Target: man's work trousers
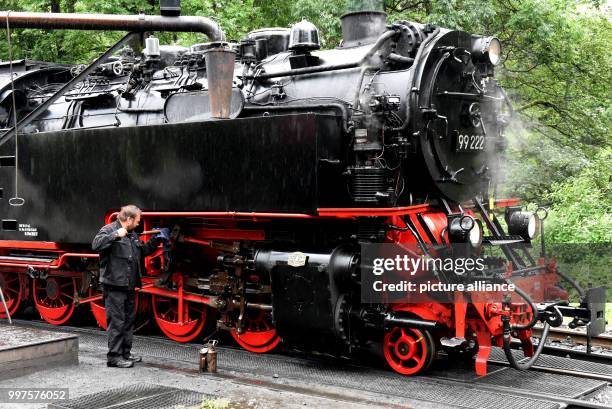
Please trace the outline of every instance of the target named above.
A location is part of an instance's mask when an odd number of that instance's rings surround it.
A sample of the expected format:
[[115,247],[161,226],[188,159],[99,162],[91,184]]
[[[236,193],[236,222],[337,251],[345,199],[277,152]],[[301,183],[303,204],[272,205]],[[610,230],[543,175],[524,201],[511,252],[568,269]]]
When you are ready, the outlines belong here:
[[131,290],[112,288],[105,286],[104,291],[104,301],[106,312],[108,340],[108,348],[107,359],[109,362],[114,361],[122,357],[129,357],[132,346],[135,315],[134,301],[135,299],[135,291]]

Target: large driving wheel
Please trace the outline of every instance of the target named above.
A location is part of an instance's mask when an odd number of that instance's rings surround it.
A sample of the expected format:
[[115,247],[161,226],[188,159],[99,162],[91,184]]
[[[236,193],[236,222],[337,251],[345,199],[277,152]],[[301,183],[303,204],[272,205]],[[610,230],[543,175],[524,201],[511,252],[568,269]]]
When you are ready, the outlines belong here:
[[204,327],[206,320],[208,307],[203,304],[182,301],[182,305],[179,305],[180,300],[159,296],[152,296],[152,304],[155,318],[159,327],[167,337],[178,342],[189,342],[194,340],[200,333]]
[[42,319],[53,325],[61,325],[67,322],[72,316],[75,310],[74,296],[77,291],[77,281],[75,278],[56,276],[49,276],[46,280],[36,279],[33,282],[33,292],[35,305]]
[[232,330],[231,334],[238,344],[250,352],[263,353],[273,350],[279,343],[281,339],[278,335],[272,321],[271,313],[263,310],[247,310],[244,325],[244,331],[239,334],[236,330]]
[[408,375],[413,375],[428,369],[435,357],[435,344],[431,335],[427,330],[421,330],[409,328],[398,327],[394,327],[385,333],[383,344],[383,350],[386,361],[392,369],[401,374]]
[[[0,287],[3,293],[8,311],[10,316],[12,316],[17,312],[26,293],[27,280],[23,274],[19,274],[15,272],[0,272]],[[3,304],[0,301],[0,318],[6,318],[7,315]]]

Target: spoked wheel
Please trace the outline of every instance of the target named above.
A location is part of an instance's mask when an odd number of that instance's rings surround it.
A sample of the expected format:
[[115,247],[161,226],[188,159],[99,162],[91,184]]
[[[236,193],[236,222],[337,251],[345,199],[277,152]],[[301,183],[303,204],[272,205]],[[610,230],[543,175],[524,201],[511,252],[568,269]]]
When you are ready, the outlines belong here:
[[[26,280],[24,275],[13,272],[0,272],[0,287],[2,290],[6,303],[9,314],[11,317],[17,312],[24,297],[27,280]],[[6,318],[7,315],[4,306],[0,300],[0,318]]]
[[281,339],[277,334],[274,326],[272,322],[272,317],[270,313],[262,310],[247,310],[244,325],[244,331],[240,334],[235,330],[231,330],[231,334],[237,343],[250,352],[263,353],[273,350],[279,343]]
[[428,331],[408,328],[394,327],[385,334],[383,342],[384,354],[386,360],[393,370],[401,374],[408,375],[412,375],[427,370],[435,356],[435,344],[431,335]]
[[104,298],[94,301],[90,302],[90,308],[93,315],[99,327],[105,330],[107,330],[108,325],[107,324],[106,316],[106,312],[104,304]]
[[74,296],[77,290],[77,281],[75,278],[55,276],[50,276],[45,280],[35,279],[33,283],[33,289],[34,301],[37,309],[42,318],[49,323],[55,325],[61,325],[67,322],[73,314],[75,309]]
[[[205,325],[207,313],[207,306],[203,304],[187,302],[183,302],[182,308],[180,308],[178,299],[169,298],[158,296],[152,296],[152,303],[154,315],[157,323],[164,334],[169,338],[178,342],[189,342],[195,339],[200,333]],[[182,309],[182,314],[178,311]]]
[[[150,301],[147,296],[140,294],[136,294],[135,300],[136,320],[135,318],[134,332],[137,332],[146,326],[150,321],[149,317],[150,307]],[[103,298],[89,303],[93,315],[99,327],[107,331],[108,326],[106,318],[106,311]]]

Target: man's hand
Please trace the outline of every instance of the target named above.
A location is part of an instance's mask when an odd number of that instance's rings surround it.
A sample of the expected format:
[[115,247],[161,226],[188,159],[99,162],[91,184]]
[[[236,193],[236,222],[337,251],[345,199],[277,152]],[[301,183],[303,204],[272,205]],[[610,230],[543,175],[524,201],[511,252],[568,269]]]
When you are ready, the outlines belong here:
[[170,231],[168,228],[163,228],[159,229],[160,232],[155,236],[153,236],[157,239],[161,239],[163,241],[169,242],[171,240]]
[[126,236],[128,232],[127,231],[126,229],[122,227],[123,228],[118,229],[116,233],[117,238],[122,238]]

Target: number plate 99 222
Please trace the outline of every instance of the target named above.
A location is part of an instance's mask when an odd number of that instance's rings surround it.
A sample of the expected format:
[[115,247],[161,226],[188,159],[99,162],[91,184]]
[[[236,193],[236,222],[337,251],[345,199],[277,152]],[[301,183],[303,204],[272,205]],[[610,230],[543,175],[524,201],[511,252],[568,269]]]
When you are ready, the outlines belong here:
[[465,134],[457,132],[454,132],[455,139],[454,144],[455,148],[455,152],[476,152],[485,150],[485,135],[471,134]]

